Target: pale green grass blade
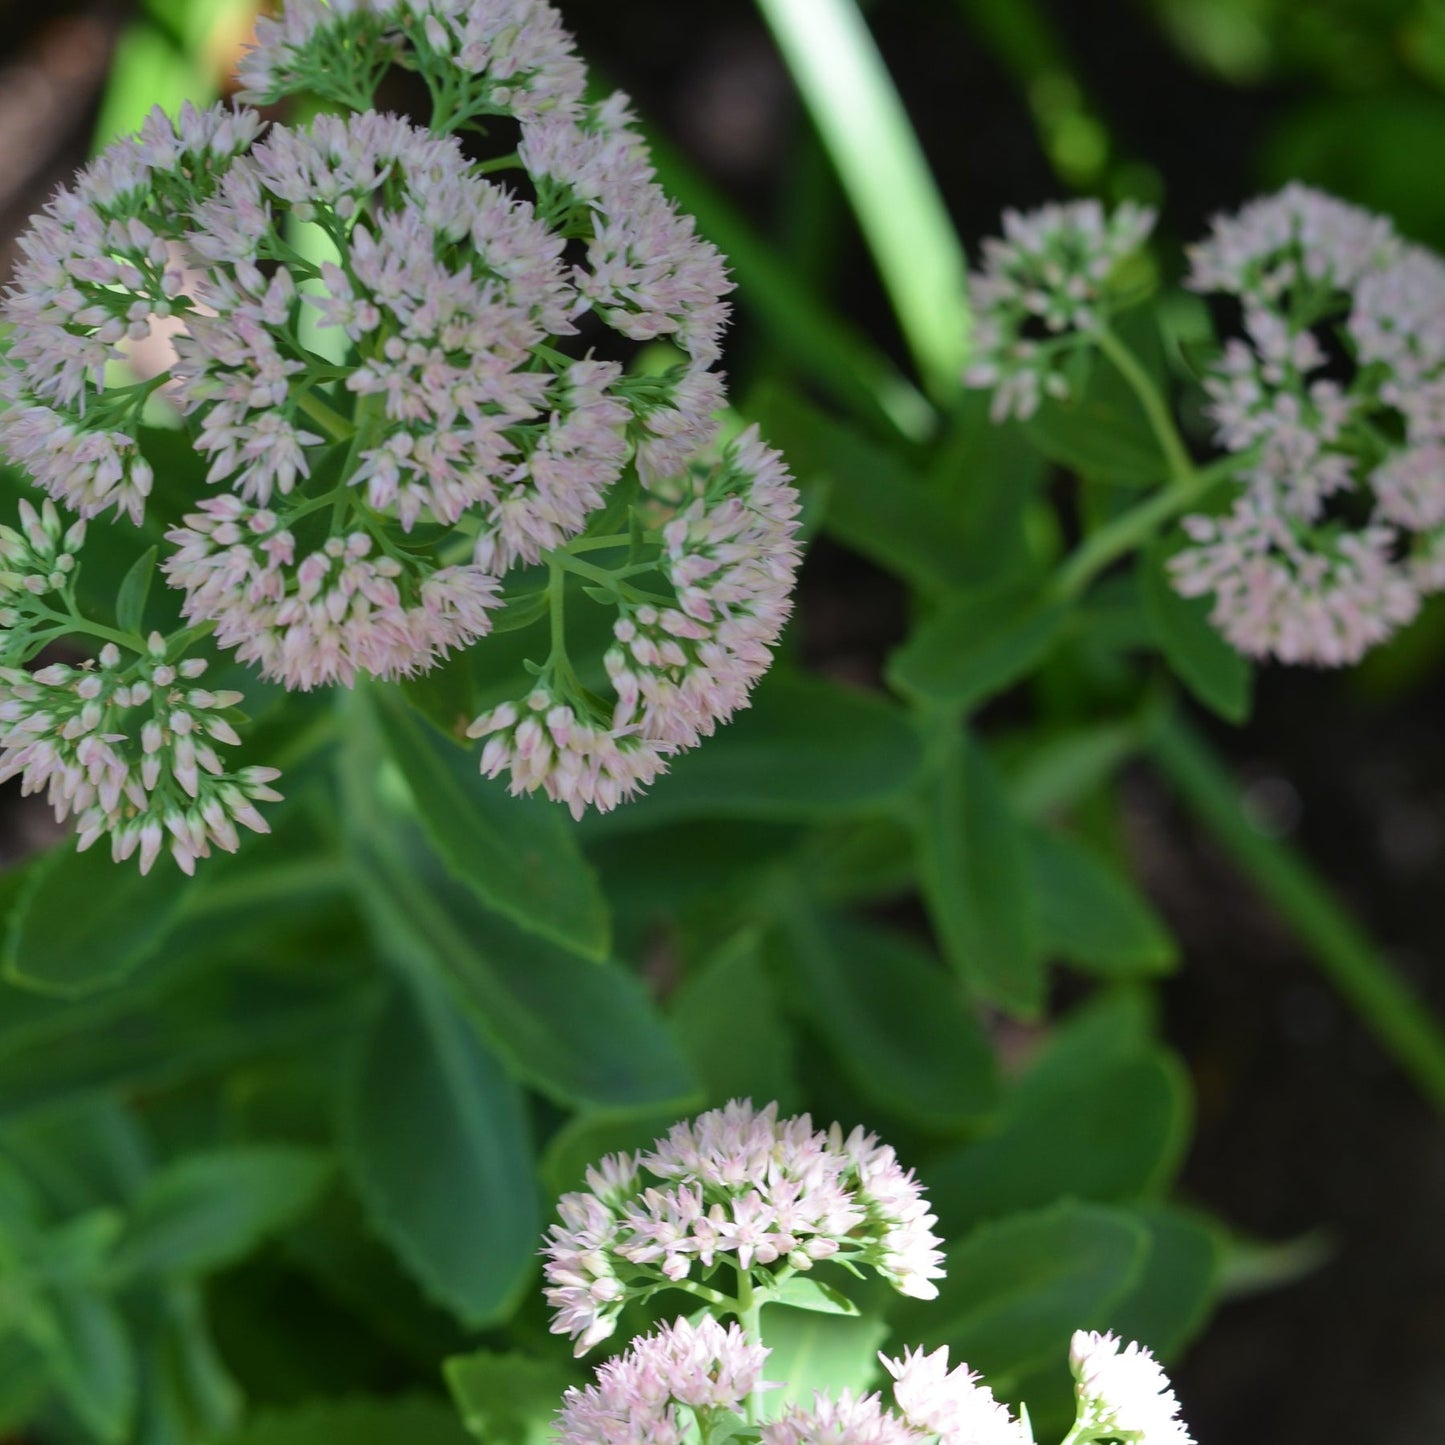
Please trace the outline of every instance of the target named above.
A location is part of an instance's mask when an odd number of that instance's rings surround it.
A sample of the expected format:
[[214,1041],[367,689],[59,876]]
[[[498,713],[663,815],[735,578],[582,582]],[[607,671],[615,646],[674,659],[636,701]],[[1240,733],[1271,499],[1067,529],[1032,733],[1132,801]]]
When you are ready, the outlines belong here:
[[964,252],[902,103],[855,0],[758,0],[842,181],[887,288],[901,328],[931,394],[943,402],[956,395],[967,350],[968,319]]

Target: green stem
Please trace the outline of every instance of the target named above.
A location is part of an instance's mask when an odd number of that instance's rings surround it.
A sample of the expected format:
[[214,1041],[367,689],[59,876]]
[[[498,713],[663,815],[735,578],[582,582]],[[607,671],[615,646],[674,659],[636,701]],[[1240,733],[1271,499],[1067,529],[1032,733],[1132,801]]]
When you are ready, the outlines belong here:
[[355,436],[357,430],[353,423],[323,401],[313,391],[302,391],[297,398],[297,407],[312,420],[322,427],[334,441],[345,441]]
[[1216,840],[1235,858],[1312,954],[1317,963],[1393,1057],[1437,1108],[1445,1112],[1445,1032],[1432,1018],[1425,1005],[1380,956],[1373,942],[1334,898],[1328,888],[1291,849],[1255,830],[1240,803],[1234,779],[1201,737],[1177,717],[1165,716],[1156,723],[1149,745],[1153,760]]
[[[740,1326],[750,1342],[760,1346],[764,1344],[761,1326],[762,1301],[756,1297],[749,1270],[738,1265],[739,1285],[737,1299],[737,1313]],[[761,1418],[761,1389],[755,1388],[749,1395],[746,1408],[746,1418],[750,1424],[758,1424]]]
[[73,611],[63,614],[46,607],[37,607],[35,611],[63,626],[64,633],[73,634],[78,633],[91,636],[117,645],[140,656],[147,654],[146,640],[137,634],[123,632],[92,621]]
[[627,546],[633,541],[630,533],[593,537],[583,537],[562,549],[570,555],[575,555],[583,552],[618,548]]
[[1106,326],[1096,334],[1100,348],[1118,370],[1137,398],[1168,463],[1171,480],[1181,484],[1194,473],[1194,464],[1175,425],[1172,415],[1163,395],[1130,349]]
[[1052,582],[1055,595],[1062,599],[1077,598],[1097,576],[1116,561],[1149,541],[1162,525],[1201,501],[1221,481],[1236,471],[1243,463],[1239,457],[1231,456],[1209,467],[1197,470],[1191,467],[1185,474],[1138,506],[1124,513],[1088,536],[1062,566]]

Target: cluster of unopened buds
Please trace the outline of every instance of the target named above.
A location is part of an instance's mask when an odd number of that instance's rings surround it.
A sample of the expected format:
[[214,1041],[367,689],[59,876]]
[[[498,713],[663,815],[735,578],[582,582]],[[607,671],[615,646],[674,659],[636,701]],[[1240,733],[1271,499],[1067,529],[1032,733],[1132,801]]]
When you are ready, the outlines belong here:
[[[722,259],[660,189],[623,97],[587,102],[585,69],[546,0],[290,0],[280,18],[263,20],[241,72],[246,100],[265,105],[308,94],[337,109],[304,126],[270,125],[248,108],[153,114],[139,133],[112,145],[34,220],[2,312],[10,333],[0,392],[0,451],[63,509],[158,551],[148,623],[164,627],[163,665],[178,670],[224,652],[286,690],[413,678],[464,652],[478,691],[496,699],[510,679],[487,674],[487,634],[533,625],[540,640],[510,703],[477,710],[484,771],[582,810],[623,802],[745,704],[785,623],[798,559],[796,496],[779,458],[750,431],[722,442],[719,358],[730,286]],[[82,610],[72,585],[59,628],[29,583],[6,609],[6,769],[50,790],[59,813],[83,815],[82,834],[151,865],[158,817],[182,866],[231,839],[224,818],[255,822],[223,788],[264,799],[255,769],[191,790],[185,767],[158,791],[124,786],[150,759],[134,706],[108,701],[82,741],[41,673],[23,675],[44,646],[103,639],[111,650],[79,671],[124,691],[156,663],[148,631]],[[415,73],[431,98],[425,126],[374,109],[381,78],[397,67]],[[603,607],[612,643],[578,657],[578,609]],[[83,532],[71,533],[61,554],[73,584]],[[196,466],[175,468],[178,434],[195,450]]]
[[[947,1347],[878,1356],[891,1382],[891,1406],[880,1391],[817,1392],[810,1402],[769,1405],[780,1382],[767,1380],[766,1307],[795,1306],[783,1287],[797,1272],[840,1265],[855,1275],[870,1266],[904,1292],[928,1299],[943,1271],[920,1188],[887,1147],[862,1132],[815,1131],[807,1116],[792,1119],[738,1101],[677,1127],[638,1157],[614,1156],[589,1171],[587,1192],[565,1196],[545,1254],[555,1331],[581,1335],[579,1353],[611,1333],[621,1309],[674,1286],[702,1300],[702,1313],[656,1328],[598,1367],[594,1384],[567,1391],[554,1426],[560,1445],[619,1445],[639,1441],[696,1445],[731,1439],[764,1445],[1033,1445],[1027,1412],[1016,1416],[965,1363],[950,1367]],[[1149,1351],[1108,1334],[1078,1331],[1069,1356],[1075,1384],[1076,1419],[1064,1445],[1192,1445],[1169,1382]],[[846,1303],[834,1288],[830,1308]]]
[[[1328,666],[1352,663],[1415,616],[1425,596],[1445,589],[1445,260],[1400,238],[1388,220],[1297,184],[1215,221],[1207,238],[1191,249],[1187,285],[1200,293],[1225,296],[1241,317],[1242,335],[1230,336],[1205,373],[1206,409],[1224,458],[1233,460],[1234,494],[1220,510],[1185,517],[1186,544],[1172,560],[1174,584],[1183,595],[1212,598],[1211,618],[1232,646],[1249,657]],[[1121,264],[1148,233],[1145,214],[1129,206],[1106,218],[1095,202],[1081,202],[1007,220],[1005,240],[990,243],[972,295],[979,312],[976,361],[965,380],[994,390],[994,417],[1029,416],[1045,397],[1067,399],[1070,388],[1060,360],[1094,343],[1129,298],[1118,282]]]

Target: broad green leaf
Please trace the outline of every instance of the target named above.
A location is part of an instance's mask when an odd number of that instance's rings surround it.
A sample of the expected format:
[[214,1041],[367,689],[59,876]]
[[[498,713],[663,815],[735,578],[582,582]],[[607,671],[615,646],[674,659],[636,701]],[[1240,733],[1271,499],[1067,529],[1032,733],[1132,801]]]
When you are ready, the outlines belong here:
[[151,1294],[148,1300],[149,1329],[141,1342],[141,1398],[134,1445],[187,1445],[196,1440],[215,1440],[230,1434],[242,1411],[242,1393],[222,1363],[213,1340],[199,1287],[177,1282]]
[[341,1129],[351,1174],[374,1225],[425,1290],[470,1327],[479,1328],[507,1317],[526,1288],[534,1269],[540,1220],[534,1180],[535,1168],[524,1097],[468,1019],[454,1005],[442,984],[416,971],[388,999],[376,1019],[343,1097]]
[[921,745],[906,712],[885,698],[818,679],[781,674],[767,678],[758,689],[753,704],[702,746],[678,758],[669,774],[659,779],[648,797],[585,822],[589,840],[688,817],[743,817],[784,821],[834,818],[877,811],[896,801],[916,776],[922,761]]
[[244,1429],[226,1438],[222,1445],[434,1445],[471,1445],[454,1409],[444,1399],[415,1395],[380,1398],[313,1399],[285,1409],[271,1409],[258,1414]]
[[116,601],[117,624],[124,631],[139,633],[143,630],[146,603],[156,568],[157,548],[153,546],[138,558],[122,582]]
[[890,294],[902,330],[935,397],[956,397],[967,348],[969,317],[962,246],[895,88],[855,0],[758,0],[835,165]]
[[578,1373],[557,1359],[541,1359],[516,1352],[498,1353],[486,1350],[445,1360],[443,1373],[466,1430],[484,1445],[546,1445],[553,1439],[552,1426],[564,1390],[578,1382]]
[[137,1366],[133,1347],[118,1307],[104,1297],[83,1287],[63,1286],[49,1292],[42,1315],[32,1318],[26,1333],[45,1359],[52,1380],[63,1400],[90,1432],[109,1445],[119,1445],[128,1438],[137,1403]]
[[1110,1327],[1124,1339],[1140,1341],[1164,1361],[1177,1357],[1200,1330],[1216,1300],[1223,1266],[1225,1243],[1222,1228],[1206,1216],[1167,1204],[1139,1206],[1133,1213],[1150,1231],[1150,1245],[1141,1276],[1110,1311]]
[[1178,964],[1178,947],[1162,921],[1132,882],[1078,841],[1041,827],[1029,831],[1029,848],[1047,953],[1092,973],[1115,979],[1168,973]]
[[764,1341],[769,1349],[766,1378],[781,1382],[781,1388],[764,1393],[764,1415],[774,1419],[790,1405],[811,1406],[815,1391],[862,1393],[874,1385],[881,1370],[876,1352],[888,1334],[887,1324],[874,1313],[852,1317],[779,1307],[764,1309],[761,1324]]
[[534,798],[514,798],[503,788],[479,775],[475,753],[457,746],[407,707],[398,690],[375,691],[376,709],[389,749],[411,792],[423,830],[449,869],[487,905],[521,926],[595,959],[607,955],[610,928],[606,901],[578,845],[575,832],[563,809]]
[[[931,485],[896,452],[883,448],[856,429],[781,389],[771,389],[753,401],[750,412],[758,417],[772,443],[780,448],[805,486],[816,481],[828,485],[824,527],[848,547],[923,590],[938,593],[985,584],[1017,555],[1010,537],[979,538],[955,495]],[[1029,489],[1019,488],[1026,500]]]
[[189,880],[168,858],[161,858],[150,874],[142,877],[133,861],[117,865],[102,844],[80,854],[64,843],[31,869],[29,882],[10,916],[5,945],[5,975],[11,981],[57,997],[74,998],[117,984],[154,955],[177,925]]
[[705,1087],[709,1104],[716,1107],[735,1097],[749,1097],[758,1102],[777,1101],[786,1113],[801,1098],[795,1068],[795,1042],[779,1013],[773,987],[761,957],[759,935],[749,930],[730,941],[678,990],[671,1007],[672,1024]]
[[1020,815],[1036,820],[1067,808],[1112,778],[1122,765],[1144,745],[1143,729],[1137,721],[1130,719],[1077,728],[1053,735],[1028,735],[1002,759],[1009,794]]
[[363,902],[385,951],[395,959],[427,962],[511,1072],[564,1105],[644,1109],[696,1099],[697,1085],[681,1048],[638,978],[620,964],[594,964],[484,909],[471,893],[413,855],[412,866],[363,864]]
[[[1148,1231],[1146,1250],[1137,1279],[1109,1309],[1103,1324],[1124,1340],[1140,1342],[1166,1363],[1177,1355],[1203,1321],[1215,1299],[1221,1253],[1220,1232],[1205,1219],[1162,1204],[1129,1211],[1133,1219]],[[1076,1416],[1076,1399],[1073,1380],[1065,1356],[1042,1362],[1010,1385],[1011,1397],[1027,1401],[1035,1440],[1063,1438]]]
[[770,1293],[765,1303],[831,1315],[856,1316],[860,1313],[857,1305],[838,1289],[810,1275],[796,1275],[785,1280]]
[[998,590],[965,594],[947,602],[916,628],[906,643],[891,656],[887,669],[888,682],[904,695],[967,713],[1025,677],[1046,657],[1060,637],[1069,614],[1068,605],[1050,600],[1038,585],[1026,584]]
[[786,956],[807,1001],[809,1022],[830,1041],[838,1064],[861,1095],[906,1120],[936,1131],[958,1130],[994,1110],[999,1100],[992,1048],[957,979],[921,949],[900,936],[837,916],[817,916],[799,906],[790,912],[783,930]]
[[34,1345],[18,1335],[7,1335],[0,1339],[0,1429],[9,1437],[21,1439],[23,1429],[35,1416],[49,1388],[49,1380],[44,1357]]
[[939,735],[932,772],[915,803],[913,813],[921,885],[944,954],[973,993],[1018,1015],[1032,1015],[1041,1008],[1046,979],[1037,910],[1024,833],[986,753],[973,738],[951,732]]
[[1147,616],[1156,642],[1173,671],[1200,702],[1228,721],[1241,724],[1250,716],[1254,670],[1248,660],[1227,643],[1209,619],[1210,604],[1207,598],[1185,598],[1176,591],[1168,572],[1168,559],[1179,547],[1158,540],[1142,555],[1140,571]]
[[1187,1081],[1176,1058],[1161,1048],[1152,1047],[1121,1060],[1083,1058],[1075,1070],[1054,1076],[1049,1087],[1016,1093],[993,1136],[948,1150],[925,1167],[931,1198],[947,1234],[955,1235],[977,1223],[1046,1204],[1065,1196],[1104,1202],[1131,1202],[1162,1190],[1178,1168],[1188,1136],[1191,1106]]
[[1007,1392],[1011,1380],[1041,1364],[1065,1359],[1073,1331],[1098,1326],[1138,1279],[1148,1253],[1149,1232],[1125,1211],[1071,1201],[983,1226],[947,1249],[947,1274],[936,1302],[905,1301],[894,1312],[894,1336],[930,1348],[947,1344],[953,1356],[983,1374],[996,1391]]
[[280,1145],[245,1145],[211,1153],[191,1153],[153,1176],[142,1189],[112,1261],[112,1273],[119,1281],[208,1274],[241,1260],[269,1235],[292,1223],[314,1205],[330,1173],[329,1159],[316,1151]]

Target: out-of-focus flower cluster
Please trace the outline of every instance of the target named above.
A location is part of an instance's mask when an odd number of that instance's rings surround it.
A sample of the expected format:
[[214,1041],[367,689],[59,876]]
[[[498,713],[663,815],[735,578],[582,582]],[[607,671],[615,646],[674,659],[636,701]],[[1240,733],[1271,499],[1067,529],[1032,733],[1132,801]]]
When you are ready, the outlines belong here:
[[1095,334],[1121,299],[1111,289],[1120,268],[1149,238],[1156,218],[1152,210],[1127,202],[1109,213],[1095,200],[1049,205],[1029,213],[1004,212],[1004,235],[984,241],[982,268],[970,279],[969,294],[975,317],[971,341],[973,358],[964,378],[969,387],[993,390],[992,419],[1030,418],[1044,398],[1065,399],[1071,395],[1067,362]]
[[1242,306],[1244,335],[1231,338],[1206,381],[1218,444],[1241,457],[1240,494],[1224,515],[1189,517],[1184,525],[1192,543],[1174,561],[1175,584],[1187,595],[1212,595],[1214,620],[1232,644],[1246,655],[1330,666],[1352,663],[1416,614],[1421,596],[1445,588],[1445,261],[1398,238],[1389,221],[1297,184],[1216,221],[1209,236],[1191,251],[1190,285],[1203,292],[1227,294]]
[[[950,1369],[948,1349],[907,1351],[900,1357],[878,1356],[892,1383],[892,1406],[878,1393],[817,1393],[810,1403],[767,1412],[767,1393],[777,1385],[764,1379],[768,1351],[735,1325],[727,1329],[710,1318],[695,1326],[682,1319],[633,1341],[625,1353],[599,1365],[595,1384],[566,1391],[554,1430],[561,1445],[620,1445],[640,1440],[677,1445],[727,1427],[730,1417],[737,1429],[750,1402],[761,1405],[765,1417],[755,1422],[762,1445],[1033,1445],[1028,1423],[1014,1416],[965,1363]],[[1124,1348],[1116,1337],[1081,1331],[1074,1335],[1070,1358],[1075,1377],[1076,1421],[1070,1439],[1149,1445],[1193,1445],[1166,1376],[1149,1352],[1133,1342]]]
[[859,1128],[845,1136],[838,1126],[816,1131],[808,1115],[779,1120],[775,1104],[759,1110],[748,1102],[736,1101],[672,1128],[651,1150],[635,1156],[613,1155],[587,1172],[588,1190],[564,1195],[546,1246],[546,1298],[554,1310],[553,1331],[574,1336],[579,1355],[612,1334],[628,1296],[664,1285],[706,1285],[725,1267],[722,1283],[733,1289],[734,1273],[749,1280],[743,1294],[826,1260],[870,1266],[903,1293],[930,1299],[943,1272],[934,1222],[916,1178],[901,1167],[892,1149]]
[[[556,12],[541,0],[297,0],[261,24],[242,73],[252,99],[269,103],[307,91],[353,112],[269,129],[248,109],[153,115],[139,134],[112,145],[35,219],[5,304],[10,363],[0,378],[0,449],[58,503],[85,519],[108,513],[165,534],[159,572],[181,595],[175,654],[219,646],[291,690],[417,675],[486,637],[510,605],[507,578],[530,574],[511,596],[551,589],[549,650],[507,703],[476,719],[485,772],[581,809],[619,804],[746,703],[786,619],[797,560],[795,495],[779,458],[750,433],[719,450],[720,350],[729,285],[722,259],[661,191],[622,97],[587,104],[584,69]],[[164,404],[178,410],[211,492],[158,491],[146,426]],[[376,86],[393,65],[415,69],[432,91],[429,128],[371,109]],[[566,612],[580,603],[611,609],[615,642],[604,658],[574,659],[567,650]],[[457,136],[498,115],[515,120],[521,139],[513,152],[474,160]],[[674,347],[675,364],[630,373],[616,357],[654,340]],[[140,380],[130,355],[164,334],[174,363]],[[125,789],[107,816],[115,838],[147,814]],[[7,612],[12,639],[47,631]],[[129,652],[149,666],[147,643],[135,635]],[[7,661],[33,657],[17,642]]]

